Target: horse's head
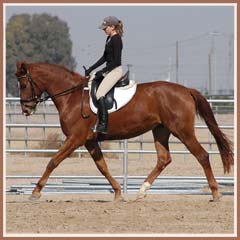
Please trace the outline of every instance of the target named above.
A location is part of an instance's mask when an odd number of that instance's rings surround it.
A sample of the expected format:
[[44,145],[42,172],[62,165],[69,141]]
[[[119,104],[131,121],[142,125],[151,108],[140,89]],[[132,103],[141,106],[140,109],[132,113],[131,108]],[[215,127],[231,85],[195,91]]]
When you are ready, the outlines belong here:
[[31,72],[30,64],[27,63],[22,61],[17,63],[17,68],[16,75],[18,79],[18,83],[20,94],[20,99],[22,111],[24,115],[28,116],[32,114],[36,111],[37,104],[39,103],[40,99],[40,97],[43,92],[39,86],[34,80],[32,77]]

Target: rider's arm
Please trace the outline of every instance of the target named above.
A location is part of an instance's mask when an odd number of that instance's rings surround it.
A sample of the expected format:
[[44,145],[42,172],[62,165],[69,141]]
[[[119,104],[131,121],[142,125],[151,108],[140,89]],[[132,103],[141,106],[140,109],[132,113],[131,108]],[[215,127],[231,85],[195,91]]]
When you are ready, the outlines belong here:
[[90,72],[92,71],[103,64],[103,62],[104,64],[106,60],[105,59],[104,53],[103,56],[94,64],[88,69],[92,70]]

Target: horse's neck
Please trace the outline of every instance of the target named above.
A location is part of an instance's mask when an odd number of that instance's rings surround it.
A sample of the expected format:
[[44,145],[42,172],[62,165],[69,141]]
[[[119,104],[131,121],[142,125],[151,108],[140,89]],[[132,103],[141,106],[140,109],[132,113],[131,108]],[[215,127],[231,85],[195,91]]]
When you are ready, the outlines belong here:
[[[48,75],[48,79],[45,80],[45,84],[46,91],[49,96],[54,96],[63,93],[67,90],[77,85],[78,84],[74,82],[73,76],[65,74],[59,73],[54,74],[55,70]],[[60,96],[52,97],[52,100],[56,106],[58,110],[62,109],[62,106],[66,105],[66,101],[71,95],[72,94],[67,94],[63,96]],[[62,77],[65,76],[67,77]]]

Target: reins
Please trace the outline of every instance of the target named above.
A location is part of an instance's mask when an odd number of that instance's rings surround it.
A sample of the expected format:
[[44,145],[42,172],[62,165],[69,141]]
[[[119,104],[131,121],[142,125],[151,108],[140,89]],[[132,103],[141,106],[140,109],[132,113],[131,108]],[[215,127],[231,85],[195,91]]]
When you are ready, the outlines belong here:
[[59,93],[53,95],[49,95],[44,98],[40,98],[39,100],[41,100],[38,102],[44,102],[48,100],[50,98],[52,99],[57,97],[64,96],[68,94],[72,93],[77,90],[81,88],[82,88],[82,93],[81,104],[80,109],[81,107],[81,112],[82,118],[86,119],[87,117],[88,119],[89,115],[85,115],[83,112],[84,98],[84,86],[82,85],[78,85],[76,86]]
[[67,95],[74,92],[75,91],[81,88],[83,89],[85,88],[81,85],[78,85],[73,87],[68,89],[67,89],[62,92],[52,95],[49,95],[43,98],[39,98],[39,102],[44,102],[48,100],[50,98],[52,99],[58,97]]
[[[37,105],[38,104],[46,101],[51,98],[52,99],[63,96],[67,95],[76,91],[80,89],[82,89],[81,108],[81,114],[84,119],[89,117],[89,115],[85,115],[83,112],[84,98],[84,89],[85,85],[83,84],[72,87],[61,92],[57,93],[53,95],[49,95],[44,97],[37,97],[37,93],[36,95],[34,88],[34,84],[41,92],[43,92],[36,83],[37,82],[34,82],[30,75],[28,71],[27,72],[25,75],[18,77],[19,82],[22,78],[26,77],[30,83],[31,84],[32,98],[28,99],[20,99],[21,104],[22,104],[26,107],[30,108],[31,109],[35,109]],[[34,104],[33,106],[25,104],[25,103],[29,103],[27,102],[34,102]]]

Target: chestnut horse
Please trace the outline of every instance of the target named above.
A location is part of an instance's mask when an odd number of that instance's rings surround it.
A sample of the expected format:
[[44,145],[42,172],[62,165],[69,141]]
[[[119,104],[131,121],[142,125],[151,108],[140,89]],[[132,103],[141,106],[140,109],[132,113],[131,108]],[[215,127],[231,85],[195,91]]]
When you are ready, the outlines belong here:
[[65,141],[58,151],[49,162],[43,174],[32,193],[30,199],[37,199],[41,196],[40,192],[45,185],[52,171],[77,148],[84,145],[93,159],[97,167],[109,182],[114,190],[115,196],[115,200],[121,200],[121,186],[112,176],[109,171],[98,143],[101,140],[115,140],[132,138],[151,130],[153,134],[155,146],[157,154],[157,164],[146,178],[138,193],[138,198],[144,197],[147,191],[161,172],[171,161],[168,142],[171,133],[180,140],[198,160],[204,170],[214,201],[218,200],[221,195],[218,189],[218,185],[215,179],[210,165],[208,152],[202,147],[196,138],[194,130],[194,124],[196,111],[204,119],[209,129],[216,141],[222,160],[224,172],[229,172],[230,168],[233,163],[233,157],[232,144],[222,132],[219,128],[209,104],[203,96],[198,91],[173,83],[159,81],[148,83],[138,84],[136,93],[132,100],[123,108],[109,115],[109,125],[107,135],[98,136],[98,133],[93,133],[92,129],[96,122],[96,115],[91,112],[89,105],[89,92],[84,88],[89,79],[71,71],[62,66],[44,63],[34,63],[18,62],[16,76],[18,77],[22,112],[27,116],[34,112],[38,103],[47,99],[41,98],[41,93],[46,92],[51,97],[59,113],[61,128],[66,137]]

